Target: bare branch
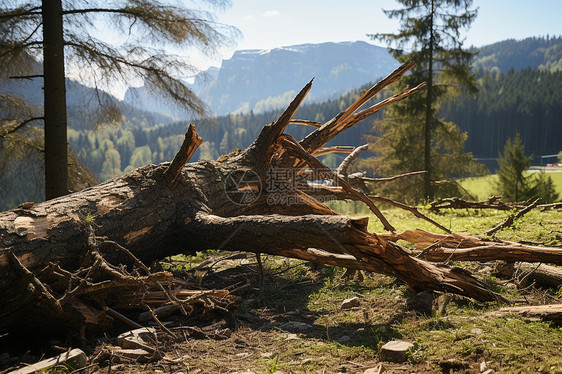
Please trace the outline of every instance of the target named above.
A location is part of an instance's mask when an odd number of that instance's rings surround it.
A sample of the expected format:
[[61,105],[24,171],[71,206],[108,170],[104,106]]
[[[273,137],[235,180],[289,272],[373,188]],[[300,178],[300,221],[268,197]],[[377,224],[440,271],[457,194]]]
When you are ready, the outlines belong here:
[[366,92],[348,108],[340,113],[321,127],[313,132],[303,139],[300,143],[308,152],[312,152],[323,146],[325,144],[335,136],[342,131],[345,121],[352,115],[354,111],[358,109],[369,100],[385,88],[392,84],[402,76],[406,72],[414,66],[415,62],[408,62],[397,69]]
[[351,164],[359,155],[359,154],[368,149],[369,145],[365,144],[356,148],[343,160],[336,170],[336,174],[345,177],[347,176],[347,170],[348,168]]
[[321,148],[313,153],[314,156],[318,156],[333,153],[352,153],[355,148],[356,147],[350,146],[335,146],[331,147]]
[[418,209],[412,206],[392,200],[392,199],[382,197],[375,195],[368,195],[369,198],[376,201],[394,206],[399,208],[411,212],[415,216],[422,219],[427,221],[444,231],[451,234],[451,231],[432,219],[419,212]]
[[489,230],[488,230],[483,234],[489,236],[502,229],[510,226],[514,223],[515,219],[519,218],[537,206],[539,200],[538,198],[529,205],[519,211],[515,215],[511,215],[495,226]]
[[308,126],[318,128],[322,126],[322,124],[314,121],[304,120],[296,119],[298,120],[292,120],[288,123],[291,124],[301,125]]
[[[33,117],[19,123],[15,126],[0,133],[0,137],[4,137],[9,134],[13,133],[17,131],[29,123],[35,121],[44,119],[44,117]],[[1,131],[3,129],[1,128],[0,128]]]
[[[395,228],[391,225],[381,212],[365,194],[349,185],[345,180],[341,178],[332,171],[328,169],[326,172],[338,185],[342,187],[349,196],[365,203],[383,224],[386,230],[394,232]],[[295,141],[290,141],[285,138],[283,141],[284,146],[295,153],[312,168],[325,171],[326,167],[321,162],[311,155]]]
[[416,172],[411,172],[398,175],[390,177],[382,178],[377,178],[361,177],[361,179],[365,182],[388,182],[407,177],[424,174],[427,171],[414,171]]
[[176,155],[168,168],[164,174],[164,178],[168,184],[172,185],[180,174],[182,168],[189,160],[193,154],[201,144],[203,141],[201,137],[197,133],[194,125],[190,122],[189,128],[185,135],[185,137],[180,149]]

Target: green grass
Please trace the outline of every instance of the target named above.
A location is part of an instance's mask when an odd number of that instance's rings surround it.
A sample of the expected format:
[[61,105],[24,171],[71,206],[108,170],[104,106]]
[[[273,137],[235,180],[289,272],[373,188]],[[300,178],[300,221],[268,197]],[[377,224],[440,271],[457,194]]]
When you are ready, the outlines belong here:
[[[488,176],[468,178],[459,180],[461,186],[465,189],[477,200],[484,200],[495,194],[495,185],[498,179],[497,174],[487,175]],[[562,196],[562,172],[549,172],[548,175],[552,178],[556,191]]]
[[[318,270],[301,261],[274,256],[262,256],[266,277],[262,299],[256,304],[239,308],[239,313],[251,312],[265,320],[276,321],[277,325],[267,324],[257,328],[251,325],[240,328],[234,332],[234,341],[216,341],[216,347],[206,346],[204,352],[220,349],[232,355],[234,364],[240,362],[234,342],[251,354],[250,345],[259,353],[247,361],[251,369],[260,373],[287,372],[341,372],[362,372],[368,367],[377,367],[380,347],[390,340],[399,339],[414,342],[414,347],[409,353],[409,363],[402,365],[384,363],[387,372],[433,373],[450,372],[442,366],[454,363],[464,367],[453,372],[471,373],[479,372],[480,363],[484,361],[497,373],[562,373],[562,328],[546,322],[528,321],[516,316],[490,317],[488,312],[507,306],[499,302],[481,303],[459,296],[453,296],[443,314],[431,316],[420,316],[404,310],[405,303],[410,294],[406,286],[392,277],[362,272],[364,279],[344,277],[345,269],[327,265]],[[525,240],[553,245],[562,244],[562,216],[559,211],[537,211],[533,210],[518,220],[513,227],[499,231],[497,237],[508,240]],[[455,231],[471,234],[480,234],[514,212],[491,210],[443,210],[439,214],[420,209],[423,213]],[[562,288],[547,290],[527,289],[524,294],[489,271],[482,273],[478,264],[457,262],[452,265],[468,268],[477,277],[510,300],[517,301],[517,305],[524,305],[526,300],[533,304],[562,303]],[[398,230],[418,228],[439,233],[433,225],[397,208],[384,208],[383,213]],[[280,324],[290,320],[304,321],[312,327],[311,332],[295,334],[294,338],[288,340],[288,333],[278,328]],[[360,306],[349,310],[341,310],[342,300],[355,296],[360,297]],[[223,253],[209,252],[181,258],[199,263],[208,255],[221,257]],[[374,215],[364,214],[370,217],[369,231],[385,231]],[[258,277],[254,256],[249,256],[244,265],[253,270],[247,277]],[[350,203],[336,206],[341,213],[363,209]],[[217,367],[226,364],[216,357],[206,357],[203,366],[210,371],[212,367],[209,362],[214,359]],[[344,341],[339,340],[344,336],[349,338]],[[217,265],[216,272],[223,265]]]

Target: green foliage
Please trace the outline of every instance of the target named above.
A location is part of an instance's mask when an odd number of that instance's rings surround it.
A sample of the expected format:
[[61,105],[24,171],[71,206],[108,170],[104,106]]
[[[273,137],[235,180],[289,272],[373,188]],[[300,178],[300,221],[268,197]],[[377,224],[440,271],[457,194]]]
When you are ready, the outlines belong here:
[[[75,164],[67,150],[67,100],[64,88],[66,83],[65,69],[80,80],[96,87],[94,102],[99,104],[93,112],[90,104],[83,106],[96,124],[119,121],[122,114],[116,98],[100,92],[97,87],[111,87],[117,82],[128,82],[132,79],[142,79],[147,87],[169,97],[174,103],[186,112],[205,115],[207,106],[177,77],[196,70],[192,65],[165,52],[164,46],[181,47],[196,45],[203,52],[208,53],[231,41],[237,30],[216,22],[210,13],[188,9],[183,6],[143,0],[99,1],[81,1],[43,0],[39,2],[21,0],[0,2],[0,82],[5,83],[12,78],[41,78],[44,95],[43,115],[34,117],[29,113],[26,118],[21,115],[25,106],[18,103],[18,110],[4,111],[9,117],[10,125],[0,124],[0,139],[19,130],[32,120],[41,119],[44,124],[44,161],[46,197],[51,198],[69,193],[73,176],[68,175],[68,165]],[[102,166],[104,178],[120,173],[118,154],[104,149],[100,158],[106,154],[109,163]],[[112,44],[97,36],[112,33],[107,28],[112,29],[114,35],[127,37]],[[13,104],[15,99],[8,100],[2,95],[0,105]],[[95,30],[101,25],[105,26],[102,34]],[[225,4],[221,1],[211,0],[210,4]],[[43,60],[43,70],[38,62]]]
[[556,202],[560,196],[557,191],[553,180],[551,176],[544,173],[539,173],[537,180],[536,178],[535,191],[536,195],[542,203],[549,203]]
[[482,47],[477,57],[474,61],[474,67],[478,70],[490,70],[495,68],[504,73],[511,68],[518,70],[530,67],[530,68],[553,72],[561,70],[562,66],[562,37],[548,37],[534,37],[521,40],[508,39]]
[[392,34],[380,34],[370,35],[374,39],[384,40],[395,46],[391,51],[400,62],[415,61],[416,65],[411,72],[394,85],[394,92],[400,92],[425,80],[427,86],[423,94],[414,95],[394,105],[385,112],[384,120],[377,124],[376,128],[382,139],[375,144],[375,150],[379,156],[376,161],[376,169],[384,176],[394,175],[414,170],[426,170],[423,187],[413,186],[401,190],[404,199],[420,200],[426,198],[432,199],[436,194],[451,194],[451,188],[446,188],[442,191],[437,191],[431,181],[447,179],[454,173],[463,174],[476,168],[471,155],[462,152],[466,137],[455,124],[437,118],[436,114],[443,102],[460,94],[459,86],[470,92],[476,92],[475,75],[470,73],[470,61],[474,53],[462,49],[461,29],[468,27],[476,17],[477,11],[470,9],[473,1],[429,0],[400,0],[403,9],[384,11],[391,18],[397,18],[400,22],[399,32]]
[[480,70],[478,82],[479,94],[474,97],[464,95],[454,102],[443,103],[439,115],[458,124],[460,128],[469,134],[465,147],[479,157],[494,158],[502,149],[507,139],[519,132],[524,138],[527,151],[537,156],[558,153],[561,147],[562,129],[560,122],[562,115],[562,71],[552,73],[547,71],[526,68],[518,71],[512,69],[500,74]]
[[523,173],[530,167],[532,156],[526,156],[520,135],[517,133],[513,141],[508,139],[498,161],[499,165],[497,191],[506,201],[522,201],[532,198],[535,192],[532,185],[532,177]]

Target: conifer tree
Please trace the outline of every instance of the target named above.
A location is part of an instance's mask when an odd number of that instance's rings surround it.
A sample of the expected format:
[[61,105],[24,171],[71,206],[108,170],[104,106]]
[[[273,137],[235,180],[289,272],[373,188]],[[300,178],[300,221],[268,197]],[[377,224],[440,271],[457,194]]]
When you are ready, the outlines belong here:
[[497,191],[505,200],[518,202],[532,198],[535,192],[533,186],[531,175],[525,175],[525,171],[529,168],[531,164],[532,156],[526,156],[520,135],[517,133],[514,139],[509,138],[506,142],[503,152],[499,154],[498,164],[499,162],[498,179],[496,187]]
[[[67,68],[85,73],[91,84],[97,87],[119,81],[126,82],[136,78],[142,78],[147,86],[169,97],[179,105],[194,113],[203,114],[206,106],[177,77],[181,74],[192,73],[196,70],[192,65],[166,52],[163,48],[167,46],[178,47],[195,46],[204,51],[211,52],[228,41],[235,30],[220,24],[207,12],[187,9],[182,6],[171,5],[172,1],[132,0],[117,0],[113,1],[89,0],[66,1],[58,0],[6,0],[0,2],[0,68],[4,78],[14,78],[43,79],[44,95],[44,114],[1,127],[3,137],[20,129],[30,119],[44,121],[45,182],[47,199],[68,193],[68,157],[65,80]],[[102,103],[107,116],[119,118],[119,110],[111,96],[99,94],[98,98]],[[100,26],[106,34],[122,37],[121,41],[112,44],[98,37]],[[42,60],[44,66],[38,71],[33,67],[37,60]],[[213,4],[224,4],[227,0],[205,0]]]
[[387,110],[383,121],[379,122],[376,129],[383,139],[376,144],[375,150],[379,155],[377,165],[380,172],[384,174],[394,174],[416,170],[425,170],[423,189],[409,192],[414,199],[433,199],[435,194],[433,181],[452,175],[460,175],[475,168],[471,155],[461,152],[467,134],[462,134],[454,123],[444,122],[437,117],[440,106],[444,101],[459,95],[462,88],[472,93],[476,93],[475,74],[471,73],[470,63],[474,53],[464,50],[461,32],[470,26],[477,15],[477,10],[471,9],[472,0],[397,0],[404,8],[384,11],[387,17],[400,20],[400,27],[397,33],[370,34],[373,39],[385,41],[391,46],[390,50],[401,63],[411,60],[416,61],[416,67],[394,87],[396,92],[425,80],[427,85],[423,94],[414,95]]

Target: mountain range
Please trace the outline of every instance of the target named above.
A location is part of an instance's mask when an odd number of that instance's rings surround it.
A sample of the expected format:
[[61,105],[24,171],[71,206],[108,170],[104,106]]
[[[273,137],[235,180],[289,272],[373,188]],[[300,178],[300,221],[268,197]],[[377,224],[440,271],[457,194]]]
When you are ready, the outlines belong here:
[[[335,98],[350,89],[356,88],[385,76],[398,66],[397,61],[388,53],[387,49],[361,41],[334,43],[306,44],[282,47],[269,50],[237,50],[230,59],[223,60],[220,68],[213,67],[196,76],[190,87],[203,101],[207,103],[214,114],[219,115],[234,113],[264,112],[286,106],[300,89],[314,77],[313,87],[306,100],[317,102]],[[170,106],[147,93],[144,87],[128,89],[123,101],[149,110],[177,115],[176,111]]]

